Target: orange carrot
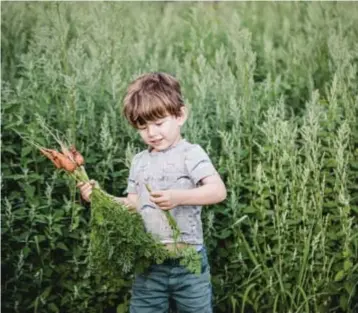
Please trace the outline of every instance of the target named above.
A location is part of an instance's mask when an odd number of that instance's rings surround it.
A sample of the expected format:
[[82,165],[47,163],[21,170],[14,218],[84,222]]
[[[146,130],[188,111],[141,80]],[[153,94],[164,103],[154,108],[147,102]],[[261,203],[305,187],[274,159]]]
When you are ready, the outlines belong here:
[[74,160],[78,166],[82,166],[84,163],[84,158],[81,154],[81,153],[76,150],[75,146],[72,145],[70,149],[71,152],[74,158]]
[[40,152],[45,156],[50,159],[52,159],[52,155],[51,154],[48,150],[49,149],[44,148],[40,148]]
[[75,156],[75,162],[76,162],[78,166],[82,166],[84,163],[84,158],[78,151],[77,154]]
[[55,150],[51,150],[52,157],[59,162],[62,166],[62,168],[66,170],[66,171],[73,172],[77,167],[76,163],[61,153]]
[[62,168],[61,164],[58,159],[55,159],[52,153],[53,150],[44,148],[40,148],[40,152],[53,162],[57,169],[58,168]]
[[61,144],[61,150],[64,156],[65,156],[69,159],[73,161],[74,161],[74,156],[72,152],[62,143]]

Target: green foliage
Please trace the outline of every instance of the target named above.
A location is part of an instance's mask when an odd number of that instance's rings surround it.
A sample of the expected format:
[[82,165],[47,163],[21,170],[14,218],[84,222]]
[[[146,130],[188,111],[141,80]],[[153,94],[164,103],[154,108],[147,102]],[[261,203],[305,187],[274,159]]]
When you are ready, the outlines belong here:
[[41,141],[46,135],[35,124],[35,112],[43,117],[49,125],[63,132],[85,157],[87,174],[98,181],[108,193],[120,196],[126,187],[129,164],[134,154],[144,147],[135,131],[125,122],[121,114],[122,100],[127,85],[138,73],[163,70],[175,74],[180,81],[191,114],[182,132],[188,140],[200,144],[207,150],[228,188],[228,198],[224,203],[203,209],[205,238],[211,266],[215,312],[357,312],[358,206],[358,122],[357,65],[358,7],[352,3],[303,2],[283,3],[244,2],[240,3],[143,3],[99,2],[95,3],[3,2],[1,47],[2,63],[1,107],[2,111],[2,201],[1,209],[2,257],[2,309],[6,312],[92,312],[127,311],[132,275],[123,275],[110,281],[88,270],[90,221],[90,212],[78,199],[75,186],[53,172],[53,166],[18,136],[15,131],[30,133]]
[[202,258],[201,256],[194,247],[190,247],[182,249],[174,254],[173,257],[176,258],[179,256],[180,260],[180,265],[184,266],[185,267],[191,272],[196,275],[200,275],[201,274],[201,270]]
[[90,227],[91,229],[89,251],[89,264],[91,271],[99,273],[105,277],[116,279],[132,272],[141,273],[148,269],[151,264],[155,263],[160,264],[168,257],[168,253],[164,246],[157,241],[145,231],[143,220],[139,214],[130,212],[127,208],[122,206],[115,202],[99,188],[95,188],[91,196],[91,220]]

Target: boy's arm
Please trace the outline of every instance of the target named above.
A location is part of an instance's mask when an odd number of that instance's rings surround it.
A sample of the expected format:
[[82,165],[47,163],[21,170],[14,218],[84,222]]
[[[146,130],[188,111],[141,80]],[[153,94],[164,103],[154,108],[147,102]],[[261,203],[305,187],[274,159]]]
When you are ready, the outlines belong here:
[[191,149],[187,151],[185,157],[185,165],[188,175],[197,187],[193,189],[168,190],[156,191],[152,192],[150,200],[158,205],[161,209],[168,210],[181,205],[206,205],[218,203],[226,199],[226,188],[220,176],[214,167],[207,153],[198,145],[192,145]]
[[[136,209],[138,201],[138,195],[135,193],[128,193],[128,197],[117,197],[110,195],[113,199],[119,203],[123,204],[129,208],[132,209]],[[86,201],[84,202],[90,203],[91,201],[90,196],[91,196],[93,187],[96,183],[97,182],[93,181],[85,183],[81,182],[77,184],[77,187],[79,187],[81,195],[81,198]]]
[[130,193],[126,196],[128,197],[113,197],[115,200],[131,209],[136,209],[138,201],[138,195],[134,193]]
[[223,201],[226,199],[227,193],[226,188],[222,180],[218,174],[206,177],[201,180],[201,186],[193,189],[179,189],[156,191],[152,191],[150,200],[157,204],[160,208],[164,210],[168,210],[181,205],[208,205],[218,203]]
[[185,190],[178,190],[176,191],[178,194],[179,205],[206,205],[215,204],[223,201],[227,198],[227,193],[225,185],[219,175],[214,175],[203,178],[201,181],[201,186],[193,189]]

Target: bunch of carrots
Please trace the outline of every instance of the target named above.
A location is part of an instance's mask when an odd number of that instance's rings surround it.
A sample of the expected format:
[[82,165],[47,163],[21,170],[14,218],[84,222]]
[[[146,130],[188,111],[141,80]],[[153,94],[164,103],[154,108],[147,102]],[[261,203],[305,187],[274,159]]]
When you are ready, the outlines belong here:
[[63,145],[62,149],[62,153],[61,153],[56,150],[45,148],[40,148],[40,152],[45,156],[52,161],[55,166],[59,169],[63,169],[66,171],[71,172],[75,172],[76,168],[81,166],[84,165],[84,158],[81,154],[81,153],[76,150],[75,146],[72,145],[69,149],[67,148]]
[[78,182],[88,182],[89,180],[88,176],[84,168],[85,160],[81,153],[76,149],[74,145],[68,147],[61,141],[59,141],[61,148],[61,152],[54,149],[51,149],[39,146],[35,144],[38,148],[41,153],[50,160],[51,160],[57,169],[62,169],[68,173],[71,176]]
[[62,136],[60,136],[58,131],[48,126],[41,116],[37,115],[36,114],[36,118],[39,125],[44,131],[46,133],[53,137],[53,138],[59,145],[62,151],[60,152],[54,149],[45,148],[36,142],[30,137],[26,135],[18,133],[20,137],[32,145],[39,149],[40,152],[49,159],[51,160],[57,169],[62,169],[73,176],[77,181],[81,181],[85,182],[89,181],[89,179],[84,168],[85,160],[81,153],[76,149],[74,145],[67,145],[64,140],[60,140]]

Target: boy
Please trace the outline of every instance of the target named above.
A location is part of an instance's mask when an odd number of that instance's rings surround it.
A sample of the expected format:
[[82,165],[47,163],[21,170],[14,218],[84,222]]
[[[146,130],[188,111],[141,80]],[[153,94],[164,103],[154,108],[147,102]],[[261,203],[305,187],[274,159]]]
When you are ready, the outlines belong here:
[[[147,231],[152,233],[169,249],[173,249],[173,239],[172,232],[163,211],[170,210],[176,221],[181,232],[179,248],[193,245],[202,257],[202,270],[199,276],[191,273],[185,268],[179,265],[179,261],[171,259],[159,265],[154,264],[145,275],[138,275],[133,284],[130,308],[130,313],[167,313],[169,306],[169,298],[174,301],[179,312],[205,313],[212,312],[211,301],[211,287],[209,267],[203,240],[201,217],[201,206],[222,202],[226,197],[226,189],[224,184],[204,150],[198,145],[191,144],[181,137],[181,129],[187,117],[187,111],[182,98],[179,82],[173,77],[165,73],[148,73],[139,77],[129,85],[124,102],[124,116],[138,131],[144,142],[148,145],[148,149],[137,154],[133,159],[130,170],[126,198],[115,198],[120,202],[139,211],[143,218]],[[79,184],[83,199],[89,202],[92,188],[91,183]],[[149,193],[144,184],[149,184],[153,191]]]

